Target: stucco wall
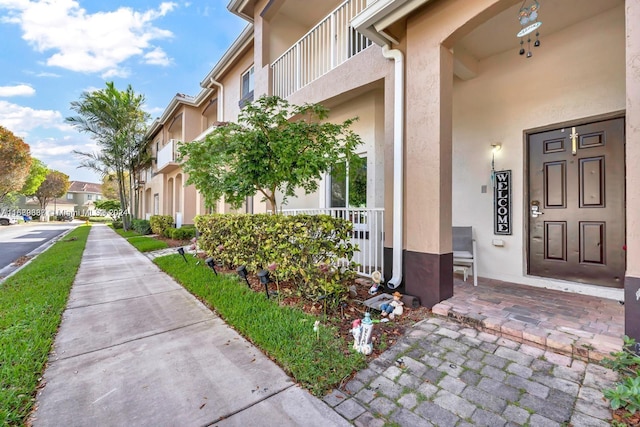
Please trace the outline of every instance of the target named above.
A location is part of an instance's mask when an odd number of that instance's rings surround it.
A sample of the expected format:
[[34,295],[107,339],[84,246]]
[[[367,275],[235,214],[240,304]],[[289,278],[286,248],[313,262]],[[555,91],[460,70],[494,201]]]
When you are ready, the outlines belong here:
[[[384,173],[383,169],[384,161],[383,153],[384,143],[384,121],[380,119],[384,116],[384,106],[383,93],[381,89],[376,89],[345,102],[331,107],[328,122],[339,123],[351,118],[358,117],[357,121],[352,125],[351,129],[360,136],[363,142],[356,150],[358,154],[367,156],[367,208],[383,207],[384,199]],[[301,190],[296,198],[290,198],[287,205],[282,209],[291,209],[329,207],[326,198],[328,179],[324,179],[321,184],[318,192],[306,195]]]
[[[625,106],[625,41],[624,10],[621,6],[558,32],[541,38],[542,46],[533,50],[534,56],[528,59],[510,51],[489,58],[479,63],[479,75],[470,81],[454,81],[453,117],[453,225],[472,225],[476,231],[479,255],[479,275],[521,283],[538,284],[538,279],[525,277],[526,217],[523,194],[526,185],[525,168],[526,157],[524,131],[557,123],[624,110]],[[491,143],[502,143],[502,150],[496,154],[496,169],[512,169],[513,189],[513,236],[493,236],[493,195],[490,181]],[[505,247],[492,246],[493,238],[504,240]],[[481,185],[488,185],[487,193],[481,193]]]

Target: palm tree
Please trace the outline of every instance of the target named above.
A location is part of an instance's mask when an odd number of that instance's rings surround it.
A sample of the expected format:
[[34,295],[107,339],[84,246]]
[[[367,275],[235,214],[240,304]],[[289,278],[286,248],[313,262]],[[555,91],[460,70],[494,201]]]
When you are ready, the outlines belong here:
[[[121,206],[124,212],[123,219],[125,229],[129,228],[130,218],[128,210],[136,204],[128,200],[127,193],[133,198],[133,180],[145,155],[144,148],[144,136],[149,115],[141,109],[145,99],[143,95],[136,95],[130,84],[124,92],[116,89],[113,82],[107,82],[105,89],[83,93],[78,101],[71,102],[71,109],[76,112],[77,116],[67,117],[66,121],[81,132],[87,133],[96,142],[100,149],[98,153],[85,152],[74,150],[73,152],[82,157],[81,166],[95,171],[104,176],[110,173],[115,173],[118,184],[118,190]],[[127,180],[125,172],[129,172]],[[129,185],[129,192],[125,191]]]

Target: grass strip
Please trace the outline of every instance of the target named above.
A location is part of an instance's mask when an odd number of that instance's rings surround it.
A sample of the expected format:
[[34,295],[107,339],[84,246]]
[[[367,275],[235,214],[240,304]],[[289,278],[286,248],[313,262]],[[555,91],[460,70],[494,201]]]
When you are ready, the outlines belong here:
[[195,261],[186,264],[179,255],[169,255],[153,260],[159,267],[177,280],[190,292],[216,310],[219,315],[232,327],[249,340],[275,361],[300,384],[317,396],[322,396],[355,371],[365,366],[365,357],[361,354],[350,351],[351,346],[338,335],[333,327],[321,326],[317,334],[313,329],[314,322],[320,319],[295,308],[279,306],[275,300],[267,300],[264,293],[256,293],[239,281],[237,276],[220,274],[216,277],[211,270],[202,264],[197,265]]
[[[126,231],[123,229],[114,229],[115,232],[121,236],[125,238],[140,236],[140,234],[133,230],[126,230]],[[114,228],[112,227],[111,227],[112,229]]]
[[134,237],[128,237],[126,240],[137,249],[141,252],[146,252],[164,249],[169,247],[167,243],[163,241],[159,240],[146,236],[141,236],[136,234]]
[[81,260],[90,228],[84,225],[78,227],[0,285],[0,424],[5,425],[23,425],[32,408],[39,380],[42,374],[69,295],[70,290]]

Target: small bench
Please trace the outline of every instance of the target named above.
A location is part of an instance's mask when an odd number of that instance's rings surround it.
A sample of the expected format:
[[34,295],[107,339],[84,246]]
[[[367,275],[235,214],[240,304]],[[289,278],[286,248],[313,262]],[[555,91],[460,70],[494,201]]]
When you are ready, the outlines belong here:
[[453,243],[453,266],[454,272],[462,270],[465,283],[470,269],[472,270],[474,286],[477,286],[477,269],[476,242],[473,236],[473,231],[471,226],[456,226],[452,227]]

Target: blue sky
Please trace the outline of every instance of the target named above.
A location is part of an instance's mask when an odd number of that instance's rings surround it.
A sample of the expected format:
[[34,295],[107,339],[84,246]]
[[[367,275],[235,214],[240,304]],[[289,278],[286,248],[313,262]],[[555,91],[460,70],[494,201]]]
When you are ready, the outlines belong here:
[[145,109],[154,118],[159,116],[177,92],[195,96],[200,90],[199,83],[248,23],[226,10],[227,0],[162,1],[140,0],[0,0],[0,120],[0,124],[25,140],[30,146],[32,156],[41,160],[51,168],[68,174],[71,180],[100,182],[99,176],[89,170],[77,167],[79,162],[71,150],[96,151],[96,146],[90,139],[67,125],[63,119],[74,114],[69,108],[71,102],[79,99],[83,92],[104,88],[107,81],[113,81],[121,91],[130,83],[135,92],[146,97]]

